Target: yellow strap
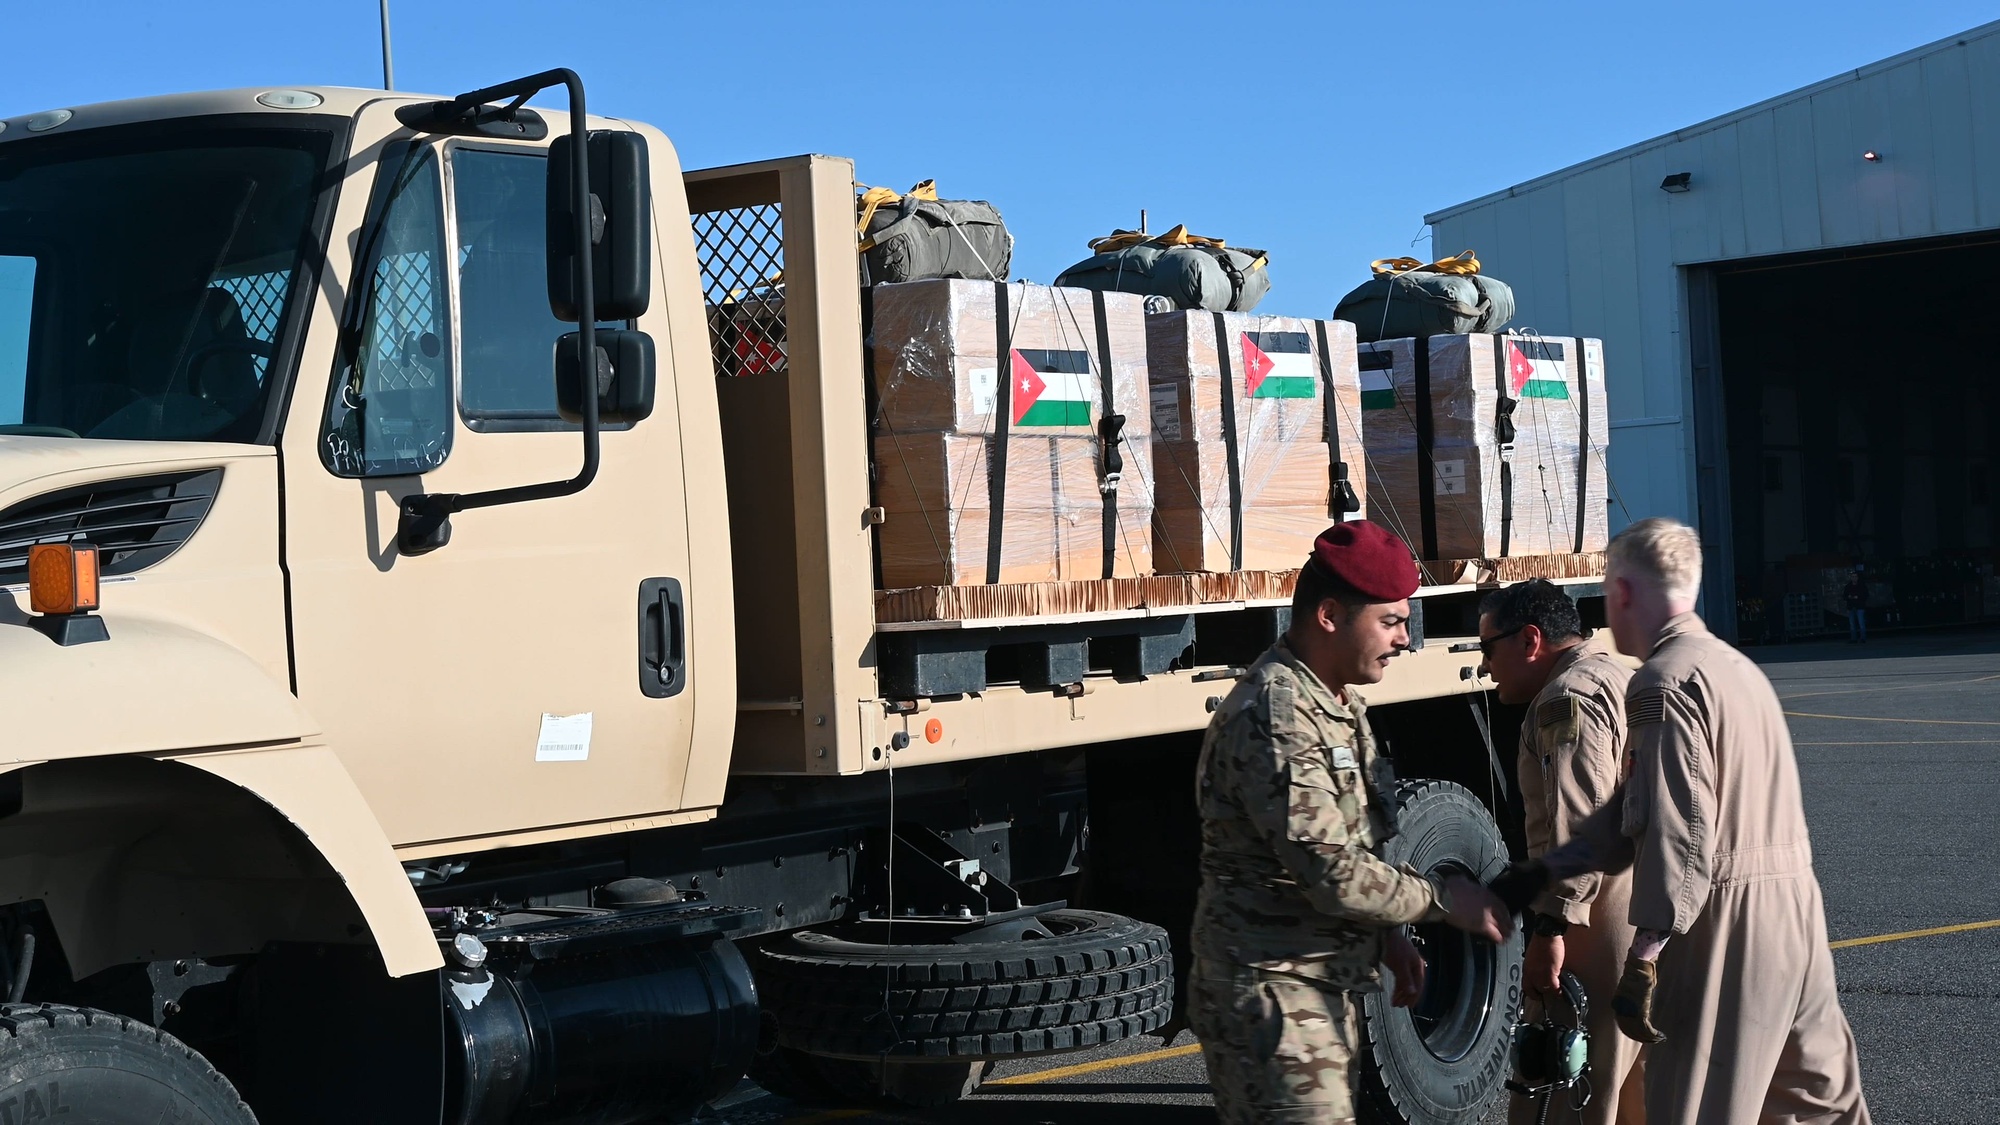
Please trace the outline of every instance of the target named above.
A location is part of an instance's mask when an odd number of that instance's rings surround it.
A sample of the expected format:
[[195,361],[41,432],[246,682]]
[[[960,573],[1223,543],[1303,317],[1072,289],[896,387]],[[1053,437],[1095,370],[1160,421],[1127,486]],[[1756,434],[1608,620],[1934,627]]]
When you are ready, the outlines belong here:
[[1457,275],[1477,275],[1480,271],[1480,263],[1473,251],[1469,249],[1458,254],[1426,265],[1417,259],[1405,257],[1376,260],[1370,264],[1373,272],[1376,276],[1418,271]]
[[1205,246],[1217,249],[1226,248],[1225,240],[1189,234],[1185,225],[1176,225],[1168,231],[1157,236],[1118,228],[1110,235],[1090,240],[1087,246],[1098,253],[1106,253],[1146,243],[1173,246]]
[[858,203],[861,209],[857,227],[857,236],[863,239],[858,248],[861,253],[873,248],[874,241],[865,237],[868,224],[874,213],[882,206],[900,203],[905,196],[924,201],[937,201],[938,197],[934,179],[926,179],[916,184],[906,193],[900,194],[885,187],[868,187],[859,198]]

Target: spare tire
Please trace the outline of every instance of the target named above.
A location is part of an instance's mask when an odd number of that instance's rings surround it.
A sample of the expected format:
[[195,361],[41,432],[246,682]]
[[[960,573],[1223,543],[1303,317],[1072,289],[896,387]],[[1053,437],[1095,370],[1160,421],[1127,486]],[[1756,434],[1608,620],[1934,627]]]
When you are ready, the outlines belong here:
[[[1361,1061],[1356,1086],[1361,1120],[1379,1125],[1472,1125],[1501,1093],[1511,1070],[1512,1030],[1521,1003],[1523,938],[1518,930],[1498,946],[1443,924],[1411,926],[1411,936],[1426,960],[1425,986],[1416,1006],[1394,1009],[1384,991],[1363,996]],[[1392,864],[1408,864],[1427,874],[1464,874],[1484,882],[1504,869],[1510,858],[1497,825],[1481,802],[1462,786],[1442,781],[1408,781],[1400,785],[1399,833],[1381,848],[1383,858]]]
[[762,948],[753,959],[762,1006],[777,1021],[777,1044],[815,1055],[874,1061],[915,1058],[970,1061],[1061,1052],[1103,1044],[1154,1031],[1166,1023],[1172,1007],[1173,983],[1167,936],[1160,927],[1115,915],[1066,908],[1037,916],[1047,935],[993,943],[888,945],[851,941],[819,930],[792,933]]

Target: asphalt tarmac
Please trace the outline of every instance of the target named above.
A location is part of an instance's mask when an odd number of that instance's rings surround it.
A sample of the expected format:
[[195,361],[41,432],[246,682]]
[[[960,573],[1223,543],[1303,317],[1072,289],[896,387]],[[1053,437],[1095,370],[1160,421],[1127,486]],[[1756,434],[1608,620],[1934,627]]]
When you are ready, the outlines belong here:
[[[1843,1006],[1856,1035],[1872,1117],[1884,1125],[1992,1125],[2000,1120],[2000,631],[1879,637],[1863,647],[1837,643],[1751,649],[1786,703],[1801,769],[1818,875],[1822,883]],[[1151,1037],[1094,1051],[998,1065],[981,1090],[946,1111],[878,1112],[797,1106],[745,1084],[702,1118],[732,1125],[814,1125],[818,1122],[1095,1125],[1192,1125],[1214,1121],[1204,1067],[1190,1035],[1168,1046]],[[1484,1122],[1504,1121],[1504,1105],[1496,1103]]]

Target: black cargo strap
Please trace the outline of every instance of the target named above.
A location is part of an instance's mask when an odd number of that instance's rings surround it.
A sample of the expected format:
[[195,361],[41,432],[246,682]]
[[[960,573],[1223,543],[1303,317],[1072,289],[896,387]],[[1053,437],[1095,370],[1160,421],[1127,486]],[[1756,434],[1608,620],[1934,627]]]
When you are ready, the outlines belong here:
[[1576,475],[1577,495],[1573,551],[1580,554],[1584,550],[1591,444],[1589,381],[1583,338],[1572,338],[1577,373],[1579,433],[1578,465]]
[[1499,474],[1501,495],[1499,557],[1507,557],[1510,553],[1514,495],[1512,455],[1517,430],[1512,416],[1518,402],[1510,396],[1510,377],[1506,337],[1496,334],[1493,338],[1497,389],[1495,427],[1497,451],[1500,462]]
[[1324,408],[1324,439],[1328,448],[1329,474],[1329,518],[1342,523],[1347,515],[1359,509],[1359,502],[1352,488],[1340,438],[1339,415],[1326,322],[1315,321]]
[[1244,513],[1235,406],[1235,390],[1230,360],[1230,345],[1225,314],[1217,311],[1214,316],[1218,362],[1221,380],[1220,392],[1222,433],[1227,467],[1228,489],[1230,501],[1230,566],[1232,570],[1242,570]]
[[995,283],[996,352],[996,391],[993,433],[989,456],[987,584],[998,584],[1001,570],[1006,491],[1008,439],[1012,421],[1011,398],[1012,373],[1011,352],[1011,321],[1008,304],[1008,284],[1003,281]]
[[1092,291],[1092,298],[1097,342],[1101,409],[1098,429],[1101,446],[1100,489],[1102,497],[1102,578],[1111,580],[1115,576],[1118,538],[1118,503],[1123,464],[1121,445],[1126,416],[1115,412],[1114,382],[1106,301],[1103,291]]
[[1426,337],[1411,340],[1415,396],[1417,409],[1415,418],[1418,462],[1418,484],[1423,560],[1435,561],[1438,557],[1434,440],[1429,361],[1429,341]]

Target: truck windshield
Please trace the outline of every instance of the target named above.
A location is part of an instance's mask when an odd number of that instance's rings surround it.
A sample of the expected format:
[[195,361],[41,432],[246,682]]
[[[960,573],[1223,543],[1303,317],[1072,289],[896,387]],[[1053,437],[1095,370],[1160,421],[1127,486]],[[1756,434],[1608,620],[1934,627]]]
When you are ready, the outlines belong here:
[[311,224],[332,133],[324,129],[209,125],[95,130],[0,144],[0,433],[149,440],[257,441],[276,374],[272,368],[305,255],[320,252]]

